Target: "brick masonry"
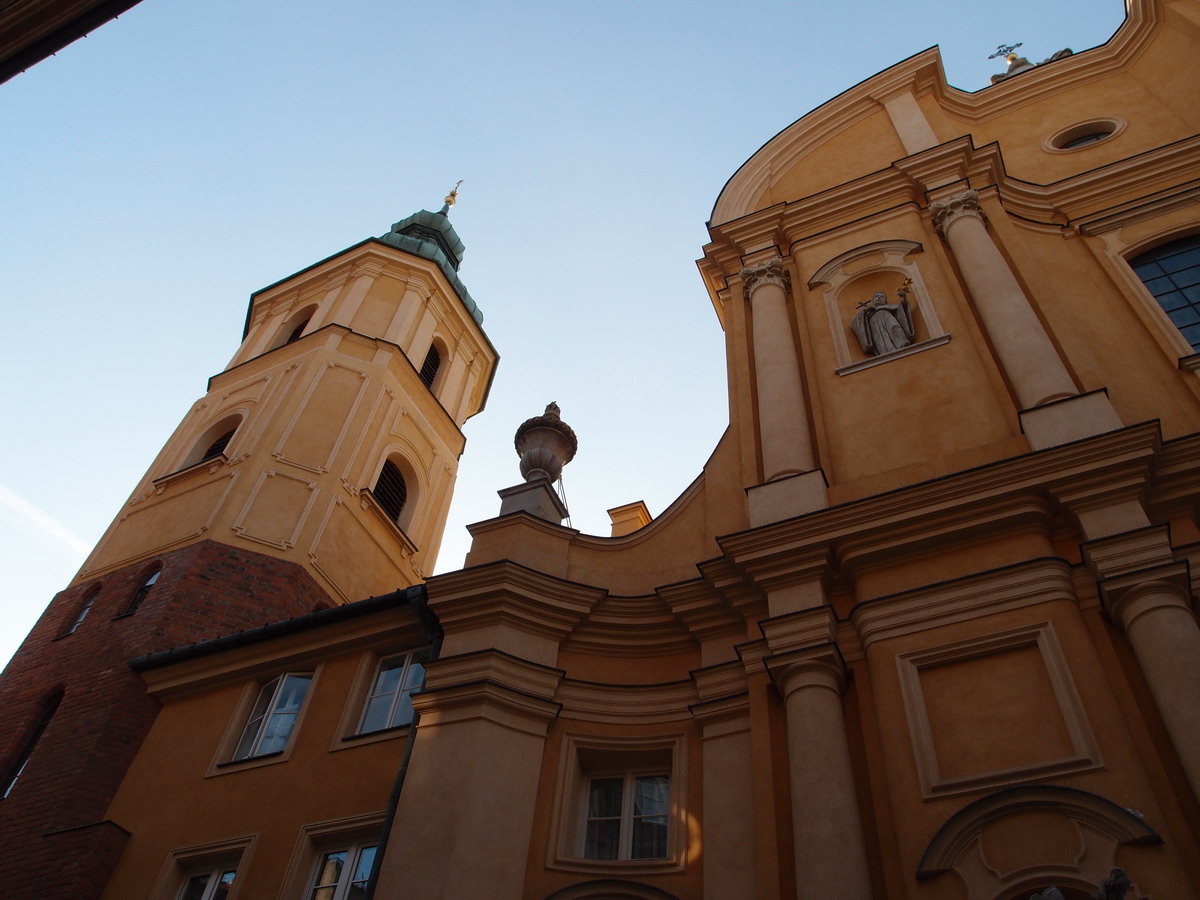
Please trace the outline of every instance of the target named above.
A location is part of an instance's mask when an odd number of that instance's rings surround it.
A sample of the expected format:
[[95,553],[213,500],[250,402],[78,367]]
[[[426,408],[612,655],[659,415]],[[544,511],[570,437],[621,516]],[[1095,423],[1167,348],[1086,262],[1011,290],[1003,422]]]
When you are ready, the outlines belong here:
[[[119,823],[104,823],[106,809],[155,717],[158,705],[126,663],[132,657],[213,638],[310,612],[332,604],[330,598],[301,566],[213,541],[203,541],[72,586],[56,595],[0,678],[0,771],[6,781],[48,702],[60,690],[62,699],[9,797],[0,801],[0,833],[6,849],[0,856],[0,882],[7,900],[80,900],[99,896],[125,842]],[[159,564],[163,572],[134,613],[127,612],[132,596]],[[66,634],[88,596],[98,585],[95,602],[75,633]]]

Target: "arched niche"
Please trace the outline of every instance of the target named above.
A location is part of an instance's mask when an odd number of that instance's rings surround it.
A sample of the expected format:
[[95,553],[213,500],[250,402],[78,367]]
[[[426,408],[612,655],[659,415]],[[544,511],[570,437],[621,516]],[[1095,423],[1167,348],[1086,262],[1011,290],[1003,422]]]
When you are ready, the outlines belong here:
[[[1140,816],[1097,794],[1057,785],[1022,785],[998,790],[969,804],[949,818],[932,838],[918,866],[916,876],[919,880],[932,879],[953,871],[967,888],[967,900],[1021,900],[1048,886],[1057,886],[1068,896],[1089,895],[1114,868],[1117,849],[1124,844],[1159,844],[1163,840]],[[1126,900],[1143,898],[1135,883]]]
[[[870,243],[845,252],[824,263],[808,280],[809,290],[822,292],[839,374],[844,375],[946,343],[949,339],[940,322],[919,268],[909,257],[923,251],[922,244],[913,241],[897,239]],[[916,330],[913,342],[902,349],[872,357],[862,351],[851,329],[851,322],[860,305],[870,301],[875,292],[883,292],[891,303],[897,300],[897,291],[907,278],[910,282],[907,288],[909,305]]]

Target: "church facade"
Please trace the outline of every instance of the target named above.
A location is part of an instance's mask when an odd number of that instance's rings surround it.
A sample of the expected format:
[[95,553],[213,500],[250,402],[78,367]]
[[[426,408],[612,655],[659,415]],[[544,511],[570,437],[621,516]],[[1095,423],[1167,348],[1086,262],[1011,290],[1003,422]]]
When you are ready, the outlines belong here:
[[936,47],[882,71],[786,127],[734,173],[717,198],[698,270],[725,334],[730,426],[694,483],[654,520],[622,507],[607,538],[569,529],[549,482],[577,445],[554,408],[519,431],[525,482],[502,491],[501,516],[476,524],[464,569],[430,577],[466,418],[481,409],[497,358],[456,270],[464,249],[444,210],[411,215],[388,231],[254,295],[241,349],[180,427],[73,584],[55,599],[6,674],[1,825],[31,859],[70,859],[38,887],[18,870],[0,874],[19,897],[294,898],[396,897],[567,900],[838,897],[985,900],[1190,897],[1200,893],[1200,646],[1192,562],[1200,560],[1200,94],[1200,13],[1194,0],[1130,0],[1127,22],[1106,45],[1034,64],[1014,56],[1005,77],[973,94],[947,86]]

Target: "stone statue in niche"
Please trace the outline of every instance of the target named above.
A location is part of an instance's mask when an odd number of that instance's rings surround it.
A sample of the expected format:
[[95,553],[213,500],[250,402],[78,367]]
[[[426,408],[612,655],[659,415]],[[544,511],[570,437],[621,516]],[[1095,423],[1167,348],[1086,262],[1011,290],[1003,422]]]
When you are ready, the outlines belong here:
[[915,332],[914,324],[908,302],[908,295],[912,282],[911,278],[906,278],[897,291],[898,302],[889,304],[886,293],[882,291],[876,292],[870,300],[859,304],[850,326],[865,353],[870,356],[879,356],[904,348],[913,343]]

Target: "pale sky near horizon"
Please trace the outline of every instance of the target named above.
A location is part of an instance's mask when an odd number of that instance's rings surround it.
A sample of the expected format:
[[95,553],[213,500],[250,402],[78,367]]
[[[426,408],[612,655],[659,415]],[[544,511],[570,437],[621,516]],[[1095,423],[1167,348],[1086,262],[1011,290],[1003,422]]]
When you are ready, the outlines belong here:
[[375,234],[418,208],[436,209],[454,181],[465,179],[452,219],[467,248],[460,275],[483,311],[485,329],[502,357],[487,409],[466,425],[467,444],[438,570],[458,568],[470,543],[464,525],[498,513],[496,491],[520,480],[511,440],[517,425],[555,399],[580,438],[580,453],[564,474],[574,527],[607,535],[606,509],[642,498],[657,515],[696,477],[727,424],[722,332],[694,265],[706,240],[705,223],[724,181],[766,140],[811,109],[892,64],[937,43],[951,85],[979,91],[1004,62],[987,58],[1000,42],[1024,42],[1020,52],[1036,62],[1069,45],[1077,52],[1105,42],[1124,19],[1122,0],[1046,0],[805,3],[751,0],[738,6],[695,0],[424,4],[243,0],[144,0],[139,6],[0,87],[0,306],[8,321],[6,353],[0,358],[0,411],[9,436],[0,449],[0,662],[6,661],[55,592],[64,588],[180,419],[238,347],[249,293]]

